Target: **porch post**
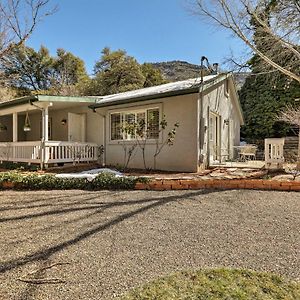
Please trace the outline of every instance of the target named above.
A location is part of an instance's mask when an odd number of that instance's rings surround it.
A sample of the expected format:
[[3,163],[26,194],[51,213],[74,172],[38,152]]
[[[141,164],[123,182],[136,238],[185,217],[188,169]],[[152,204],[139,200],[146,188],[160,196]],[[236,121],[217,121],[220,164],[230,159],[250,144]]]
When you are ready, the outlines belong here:
[[43,127],[44,139],[46,143],[49,139],[49,135],[48,122],[49,118],[48,105],[43,111],[44,115],[43,113],[43,121],[44,129]]
[[48,123],[49,118],[48,113],[48,106],[47,106],[43,109],[42,110],[42,132],[41,151],[41,168],[45,167],[43,166],[47,167],[47,163],[49,158],[49,152],[46,146],[46,142],[49,140]]
[[[18,140],[18,114],[19,113],[15,112],[13,114],[13,142],[17,142]],[[17,150],[16,145],[13,145],[12,148],[12,152],[13,160],[14,164],[16,162],[15,160],[17,153],[16,154]]]
[[13,114],[13,142],[17,142],[18,140],[18,114],[19,113],[15,112]]

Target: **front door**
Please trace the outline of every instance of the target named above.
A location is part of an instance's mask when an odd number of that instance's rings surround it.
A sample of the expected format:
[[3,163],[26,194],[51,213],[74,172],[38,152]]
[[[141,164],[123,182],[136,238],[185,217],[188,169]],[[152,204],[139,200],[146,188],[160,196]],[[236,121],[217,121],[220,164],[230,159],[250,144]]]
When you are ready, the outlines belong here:
[[70,113],[68,113],[68,140],[71,142],[85,142],[86,136],[86,114]]

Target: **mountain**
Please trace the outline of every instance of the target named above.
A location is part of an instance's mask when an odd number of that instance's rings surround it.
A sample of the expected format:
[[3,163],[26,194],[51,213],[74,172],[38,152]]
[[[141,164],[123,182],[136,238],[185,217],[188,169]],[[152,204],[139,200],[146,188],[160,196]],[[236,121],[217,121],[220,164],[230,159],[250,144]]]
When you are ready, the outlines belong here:
[[166,80],[173,82],[192,78],[200,77],[200,69],[201,69],[200,65],[196,65],[183,61],[170,61],[168,62],[151,63],[153,67],[160,70]]
[[[193,64],[183,61],[170,61],[168,62],[150,63],[153,67],[160,70],[162,74],[165,79],[171,82],[183,80],[193,78],[200,77],[200,73],[201,67],[198,65]],[[247,77],[251,73],[243,72],[237,72],[233,74],[235,81],[238,91],[242,87]]]

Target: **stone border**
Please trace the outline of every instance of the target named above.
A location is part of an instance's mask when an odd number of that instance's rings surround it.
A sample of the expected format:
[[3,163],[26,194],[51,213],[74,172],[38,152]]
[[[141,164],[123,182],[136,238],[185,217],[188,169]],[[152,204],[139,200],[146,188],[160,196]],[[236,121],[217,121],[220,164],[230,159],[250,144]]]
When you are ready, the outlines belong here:
[[296,181],[284,181],[261,179],[219,179],[199,180],[169,179],[161,180],[152,180],[148,183],[137,183],[135,187],[136,190],[161,190],[159,191],[168,190],[186,190],[209,189],[250,189],[267,190],[290,191],[300,191],[300,182]]

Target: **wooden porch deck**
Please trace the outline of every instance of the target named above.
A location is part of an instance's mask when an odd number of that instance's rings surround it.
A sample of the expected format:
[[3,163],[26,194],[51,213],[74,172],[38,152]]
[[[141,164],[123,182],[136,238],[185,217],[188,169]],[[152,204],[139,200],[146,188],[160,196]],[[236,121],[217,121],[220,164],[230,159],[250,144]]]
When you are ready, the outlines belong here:
[[79,162],[90,162],[97,161],[99,157],[99,145],[92,143],[69,142],[61,141],[48,141],[44,142],[38,141],[25,141],[23,142],[4,142],[0,143],[0,161],[23,162],[28,163],[45,165],[58,163]]

